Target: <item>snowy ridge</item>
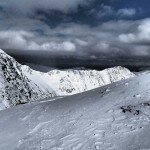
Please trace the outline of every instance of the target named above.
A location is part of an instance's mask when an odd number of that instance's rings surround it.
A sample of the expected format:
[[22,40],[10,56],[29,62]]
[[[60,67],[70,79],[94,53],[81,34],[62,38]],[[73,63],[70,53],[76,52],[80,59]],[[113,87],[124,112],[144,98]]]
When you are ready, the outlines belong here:
[[128,70],[128,69],[121,67],[116,67],[108,69],[102,70],[104,71],[88,70],[66,70],[62,71],[58,70],[53,70],[47,73],[44,73],[33,70],[27,66],[23,66],[17,62],[14,58],[11,57],[1,50],[0,51],[0,89],[1,87],[0,94],[0,109],[5,109],[3,108],[14,106],[19,104],[23,104],[28,102],[37,100],[56,96],[60,96],[71,95],[83,92],[108,84],[135,76],[135,75]]
[[22,66],[22,70],[27,77],[28,75],[28,78],[38,85],[42,87],[46,86],[47,88],[50,87],[54,90],[57,95],[58,96],[71,95],[83,92],[112,83],[118,81],[130,78],[136,76],[127,69],[119,66],[120,67],[117,67],[106,69],[102,71],[90,70],[63,70],[65,71],[57,70],[53,70],[47,73],[42,73],[31,69],[27,66]]

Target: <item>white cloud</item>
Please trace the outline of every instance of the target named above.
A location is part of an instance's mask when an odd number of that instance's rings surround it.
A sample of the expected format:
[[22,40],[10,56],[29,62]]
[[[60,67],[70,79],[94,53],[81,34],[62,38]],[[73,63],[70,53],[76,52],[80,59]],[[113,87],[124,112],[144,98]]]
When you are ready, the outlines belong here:
[[140,44],[144,43],[142,44],[150,43],[150,19],[146,19],[142,21],[141,21],[137,27],[136,28],[137,30],[136,31],[132,33],[124,34],[119,35],[120,42],[121,41],[127,43],[142,43]]
[[24,38],[31,38],[33,35],[30,33],[23,31],[0,31],[0,42],[2,47],[4,46],[6,48],[10,48],[11,45],[12,48],[16,48],[17,45],[17,48],[22,48],[27,46],[28,45],[26,39]]
[[44,42],[40,41],[40,38],[36,39],[36,35],[34,35],[34,33],[29,32],[25,31],[9,30],[7,31],[0,31],[0,42],[1,48],[13,49],[30,50],[42,50],[57,51],[69,51],[71,52],[76,51],[76,45],[69,41],[62,41],[56,42],[55,40],[51,41]]
[[125,8],[123,9],[119,9],[117,13],[118,15],[123,16],[134,16],[136,13],[136,9],[132,8]]
[[72,52],[76,51],[76,47],[74,43],[73,45],[73,43],[68,41],[64,41],[60,43],[57,43],[53,41],[54,42],[44,43],[40,46],[39,45],[39,49],[43,50],[47,50],[55,52],[58,51],[67,51]]
[[104,42],[105,41],[101,42],[96,45],[97,49],[99,49],[104,52],[108,52],[109,48],[109,45],[106,41]]
[[147,19],[143,21],[138,27],[138,33],[139,31],[138,36],[141,41],[142,40],[146,40],[150,41],[150,19]]
[[79,45],[83,46],[87,46],[88,44],[89,43],[85,41],[80,39],[75,39],[75,42]]
[[136,40],[136,36],[132,33],[128,33],[130,34],[123,34],[119,35],[119,37],[120,41],[121,41],[125,43],[134,42]]
[[63,41],[63,46],[64,50],[69,51],[76,51],[76,47],[72,42],[66,41],[64,43]]
[[114,7],[110,7],[112,6],[102,4],[99,12],[97,15],[98,18],[100,18],[108,16],[114,15],[115,11],[113,8]]

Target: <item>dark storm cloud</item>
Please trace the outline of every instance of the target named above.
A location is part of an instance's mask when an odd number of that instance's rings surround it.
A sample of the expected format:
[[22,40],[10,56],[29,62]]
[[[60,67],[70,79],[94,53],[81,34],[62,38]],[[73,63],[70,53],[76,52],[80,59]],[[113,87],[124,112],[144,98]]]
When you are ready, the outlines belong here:
[[[131,18],[138,14],[138,9],[130,7],[122,7],[117,9],[112,5],[118,1],[110,0],[106,1],[102,0],[101,1],[93,0],[60,0],[39,0],[6,0],[0,2],[0,44],[1,48],[6,49],[14,49],[36,51],[36,50],[45,51],[50,51],[56,53],[63,52],[67,52],[72,53],[75,55],[81,55],[90,57],[94,59],[99,55],[107,57],[122,56],[145,56],[149,55],[149,42],[150,36],[149,32],[150,28],[150,19],[136,20],[132,20]],[[54,23],[58,21],[60,22],[55,26],[51,27],[51,22]],[[92,22],[96,22],[96,25],[91,25]],[[37,10],[41,10],[37,13]],[[128,19],[126,18],[130,18],[130,22]],[[111,17],[116,18],[112,19]],[[62,18],[60,17],[62,14]]]
[[10,9],[10,11],[13,11],[17,13],[18,11],[24,13],[28,13],[34,11],[34,9],[38,9],[41,8],[39,9],[59,10],[67,13],[69,11],[73,11],[80,5],[86,5],[92,0],[60,0],[62,1],[58,0],[3,0],[5,1],[1,1],[0,4],[4,9],[5,10],[6,8],[6,10]]
[[45,26],[45,31],[43,35],[38,34],[35,32],[21,30],[6,30],[0,31],[0,41],[1,47],[18,49],[31,50],[39,50],[55,52],[63,51],[74,52],[78,55],[78,54],[82,55],[86,55],[90,54],[92,57],[96,57],[94,53],[99,53],[98,52],[107,56],[124,55],[128,54],[133,55],[145,55],[149,54],[149,46],[142,43],[146,41],[149,41],[150,35],[148,28],[149,28],[150,20],[146,19],[147,20],[135,21],[113,21],[107,22],[95,27],[91,27],[87,25],[81,25],[72,23],[68,24],[63,24],[59,26],[54,29],[49,29],[51,28]]

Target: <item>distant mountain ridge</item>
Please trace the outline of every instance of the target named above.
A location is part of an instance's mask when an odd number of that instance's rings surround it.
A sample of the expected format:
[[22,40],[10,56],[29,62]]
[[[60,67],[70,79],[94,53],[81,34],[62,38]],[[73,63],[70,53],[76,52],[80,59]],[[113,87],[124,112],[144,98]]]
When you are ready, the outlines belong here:
[[56,95],[61,96],[70,95],[80,93],[89,90],[106,85],[118,81],[132,77],[136,76],[127,69],[119,66],[120,67],[117,67],[106,69],[102,71],[90,70],[53,70],[47,73],[43,73],[36,71],[33,70],[27,66],[22,66],[22,72],[31,80],[38,85],[42,87],[43,87],[43,84],[48,87],[53,87],[51,88],[55,91]]
[[99,87],[108,84],[135,76],[135,75],[128,70],[128,69],[121,67],[116,67],[108,69],[102,70],[104,71],[88,70],[53,70],[47,73],[44,73],[33,70],[30,67],[19,64],[15,59],[11,57],[7,54],[4,51],[0,50],[0,89],[1,87],[0,94],[0,109],[2,109],[20,104],[26,103],[28,102],[46,98],[50,97],[61,96],[71,95],[79,93]]

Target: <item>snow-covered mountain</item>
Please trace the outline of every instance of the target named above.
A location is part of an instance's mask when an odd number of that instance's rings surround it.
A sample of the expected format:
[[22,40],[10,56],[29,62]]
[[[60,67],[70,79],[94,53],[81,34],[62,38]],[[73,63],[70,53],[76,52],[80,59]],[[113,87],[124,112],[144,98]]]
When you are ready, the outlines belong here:
[[108,69],[102,70],[104,71],[88,70],[66,70],[62,71],[58,70],[53,70],[47,73],[44,73],[33,70],[27,66],[23,66],[20,64],[14,59],[5,53],[4,51],[0,50],[0,89],[1,87],[0,94],[1,98],[0,107],[1,109],[7,107],[24,103],[35,100],[42,99],[49,97],[60,96],[72,95],[99,87],[108,84],[135,76],[135,75],[128,70],[128,69],[121,67],[116,67]]
[[15,105],[22,104],[30,101],[48,97],[52,96],[56,96],[55,92],[49,87],[49,91],[48,92],[44,90],[34,83],[26,76],[25,75],[21,68],[23,67],[14,59],[1,50],[0,51],[0,109],[1,109]]
[[33,70],[27,66],[22,66],[22,71],[28,78],[39,86],[42,87],[46,86],[48,90],[49,86],[50,87],[54,90],[57,96],[73,95],[74,94],[80,93],[86,91],[112,83],[118,81],[132,77],[136,76],[127,69],[122,67],[117,67],[106,69],[102,71],[90,70],[62,70],[64,71],[58,70],[53,70],[47,73],[43,73],[36,71]]
[[49,102],[50,101],[43,102],[43,101],[32,103],[33,104],[19,106],[0,112],[0,149],[3,150],[149,150],[150,148],[150,107],[150,73],[146,73],[133,78],[122,81],[86,92],[78,94]]

